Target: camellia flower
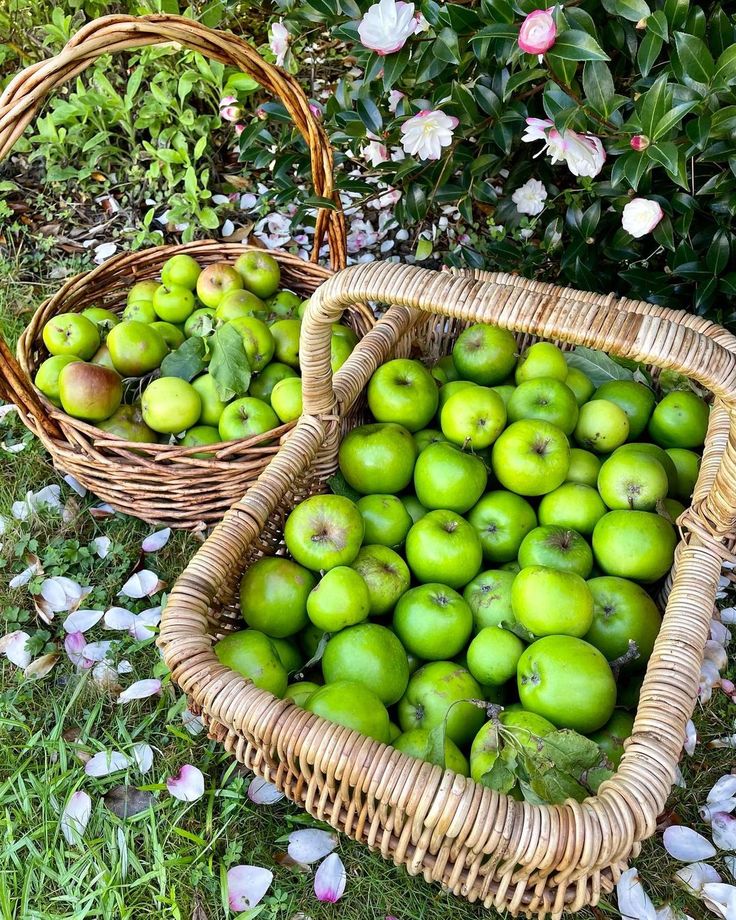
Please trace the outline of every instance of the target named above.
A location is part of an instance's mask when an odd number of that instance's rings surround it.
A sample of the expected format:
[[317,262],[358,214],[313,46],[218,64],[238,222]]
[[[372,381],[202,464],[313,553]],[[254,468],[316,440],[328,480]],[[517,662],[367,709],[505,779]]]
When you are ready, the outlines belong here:
[[275,64],[280,67],[284,66],[285,59],[288,49],[290,39],[290,35],[288,31],[281,21],[271,24],[269,39],[269,45],[276,58]]
[[369,143],[361,149],[361,154],[367,163],[374,167],[390,159],[388,149],[378,137],[369,132],[368,135],[369,139]]
[[624,207],[622,215],[622,226],[632,237],[639,238],[653,231],[665,215],[658,201],[642,198],[634,198]]
[[395,114],[402,99],[406,98],[405,94],[398,90],[394,89],[389,92],[388,99],[388,108],[391,113]]
[[551,48],[555,42],[557,31],[553,17],[548,10],[535,10],[527,15],[519,30],[518,42],[520,49],[527,53],[538,55],[543,54]]
[[442,152],[442,148],[450,145],[452,141],[452,132],[458,123],[458,119],[448,115],[440,110],[422,110],[402,125],[401,129],[403,150],[408,154],[417,156],[423,160],[438,160]]
[[512,200],[515,204],[519,213],[533,216],[541,213],[544,208],[544,203],[549,195],[544,185],[540,180],[531,178],[524,184],[514,191],[512,195]]
[[360,21],[358,32],[362,44],[382,56],[391,54],[400,50],[417,29],[417,21],[414,17],[415,5],[398,0],[380,0],[368,9]]
[[602,169],[606,158],[606,154],[600,139],[594,136],[580,134],[570,129],[560,133],[549,119],[527,118],[527,128],[521,139],[526,142],[541,140],[546,144],[541,153],[546,152],[551,158],[552,164],[565,162],[573,175],[579,176],[596,177]]
[[635,135],[630,140],[630,145],[632,149],[638,152],[645,150],[650,145],[650,141],[648,137],[644,135]]
[[225,96],[220,101],[220,116],[225,120],[231,122],[236,122],[242,115],[242,110],[237,104],[237,99],[233,96]]

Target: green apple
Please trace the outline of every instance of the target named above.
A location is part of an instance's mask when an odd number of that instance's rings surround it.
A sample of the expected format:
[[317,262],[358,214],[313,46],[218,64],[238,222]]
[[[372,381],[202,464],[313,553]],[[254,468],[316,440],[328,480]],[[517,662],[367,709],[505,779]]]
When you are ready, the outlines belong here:
[[101,341],[104,341],[110,329],[120,322],[120,317],[110,310],[104,308],[94,307],[90,307],[83,310],[81,314],[94,323],[97,328]]
[[528,647],[520,658],[517,671],[519,697],[524,708],[547,719],[559,728],[569,728],[584,734],[600,729],[611,717],[616,701],[616,683],[607,661],[600,651],[580,638],[556,635],[541,638]]
[[410,676],[407,654],[399,639],[392,631],[381,625],[370,623],[361,623],[342,630],[331,638],[326,645],[321,663],[325,680],[328,684],[344,680],[353,680],[367,687],[387,706],[397,703],[406,690]]
[[460,377],[485,386],[490,386],[502,383],[513,370],[516,364],[517,348],[516,340],[510,331],[488,324],[475,324],[464,330],[458,337],[453,348],[452,360]]
[[192,381],[192,385],[199,395],[201,402],[201,413],[198,421],[199,425],[217,428],[223,412],[227,404],[219,396],[215,380],[209,373],[205,373]]
[[241,289],[244,285],[241,277],[237,270],[225,262],[219,262],[208,266],[199,274],[196,285],[197,296],[204,306],[216,309],[226,294],[234,290]]
[[508,416],[510,423],[524,419],[540,419],[554,424],[567,435],[571,434],[575,428],[578,417],[578,406],[572,390],[564,383],[554,378],[537,377],[524,382],[517,386],[510,398],[508,406]]
[[575,447],[570,449],[570,464],[567,474],[566,481],[571,482],[575,482],[592,487],[596,487],[601,461],[596,455],[589,451]]
[[355,681],[341,680],[319,688],[304,702],[304,708],[331,722],[339,724],[382,743],[388,743],[390,735],[388,712],[379,698],[365,686]]
[[508,706],[499,714],[500,729],[495,721],[486,722],[474,738],[470,752],[471,776],[475,782],[484,785],[493,785],[484,779],[486,774],[490,774],[498,758],[498,751],[508,744],[514,748],[525,747],[537,753],[541,746],[541,739],[556,730],[555,726],[548,720],[534,713],[520,709],[514,711]]
[[669,498],[665,498],[658,509],[658,513],[666,512],[666,513],[674,524],[679,517],[686,509],[684,504],[675,499]]
[[390,547],[400,546],[405,540],[407,534],[413,523],[412,519],[401,500],[396,495],[388,494],[373,494],[363,496],[357,503],[357,507],[363,519],[365,527],[364,536],[364,544],[378,544]]
[[511,491],[522,495],[531,496],[543,495],[554,490],[565,480],[570,462],[570,447],[566,436],[562,430],[546,421],[525,419],[512,423],[497,439],[492,450],[492,465],[493,471],[500,484]]
[[269,692],[278,697],[284,697],[288,682],[288,675],[278,656],[275,648],[268,637],[262,632],[252,629],[247,629],[227,636],[215,643],[214,650],[221,663],[250,680],[256,687]]
[[[195,425],[187,430],[180,442],[180,446],[187,447],[203,446],[222,443],[222,439],[217,428],[212,426],[202,425]],[[196,459],[211,459],[215,454],[211,451],[200,451],[190,455]]]
[[[330,353],[331,357],[330,362],[331,370],[334,374],[343,366],[351,354],[355,347],[355,343],[348,337],[338,333],[333,332],[331,338]],[[347,330],[346,327],[341,327],[337,324],[333,324],[333,330],[337,327],[352,332],[352,330]]]
[[299,308],[302,302],[302,298],[297,294],[289,290],[281,290],[274,294],[266,300],[266,305],[269,311],[273,316],[281,318],[297,318]]
[[155,329],[163,339],[169,351],[176,350],[185,340],[185,335],[180,328],[168,321],[155,321],[150,324],[150,328]]
[[79,313],[64,313],[53,317],[44,324],[42,335],[45,346],[51,355],[70,355],[83,360],[88,360],[94,355],[100,345],[100,337],[97,326],[87,317]]
[[402,502],[412,518],[413,523],[415,523],[426,515],[428,511],[419,501],[415,495],[404,495],[400,497]]
[[380,422],[391,422],[402,425],[411,432],[417,431],[427,426],[437,410],[438,402],[438,392],[436,384],[430,373],[420,362],[409,359],[399,358],[387,362],[379,367],[373,374],[367,388],[368,406],[375,419]]
[[584,638],[600,650],[610,662],[628,653],[630,642],[635,642],[639,657],[625,665],[627,671],[644,669],[651,655],[661,624],[661,617],[657,606],[649,594],[640,586],[624,578],[609,576],[603,576],[588,580],[588,585],[594,600],[593,620],[589,632]]
[[500,396],[489,387],[475,386],[465,391],[457,393],[445,402],[440,415],[442,432],[450,442],[463,447],[474,449],[481,449],[491,446],[506,425],[506,409]]
[[264,368],[262,372],[253,378],[248,391],[250,395],[263,401],[270,405],[271,396],[274,386],[281,380],[298,376],[297,372],[290,367],[284,364],[276,362],[272,362]]
[[131,287],[127,295],[126,303],[127,307],[140,302],[151,304],[155,290],[158,288],[159,284],[156,280],[148,279],[136,283]]
[[437,413],[438,421],[441,420],[441,414],[445,404],[451,397],[456,395],[464,390],[468,390],[477,386],[476,384],[465,380],[452,381],[440,386],[438,393],[438,408]]
[[34,380],[35,387],[48,398],[55,406],[60,407],[61,403],[59,389],[59,376],[63,368],[68,364],[78,363],[78,357],[70,355],[55,355],[42,362],[37,371]]
[[617,708],[608,722],[599,730],[590,735],[591,740],[595,741],[611,763],[614,769],[618,769],[624,752],[624,743],[632,733],[634,722],[633,716]]
[[275,385],[271,393],[271,406],[282,423],[286,423],[294,421],[300,417],[303,411],[302,390],[302,380],[298,377],[289,377],[279,381]]
[[616,404],[626,413],[629,423],[629,439],[634,441],[643,433],[646,428],[656,401],[655,393],[648,386],[633,380],[611,380],[602,384],[597,390],[594,397],[597,400],[607,400]]
[[264,322],[253,316],[242,316],[230,321],[229,325],[239,333],[242,339],[244,348],[251,370],[255,373],[262,371],[274,355],[277,345],[275,337],[271,329]]
[[430,512],[413,525],[407,536],[405,552],[407,563],[416,580],[422,583],[442,583],[456,589],[463,587],[478,573],[482,560],[482,551],[480,541],[473,527],[458,514],[447,510],[435,510]]
[[90,360],[94,364],[113,370],[115,369],[109,349],[106,343],[103,343]]
[[425,428],[413,434],[414,441],[417,448],[417,452],[420,453],[431,444],[441,442],[446,442],[447,439],[442,432],[436,429],[429,428]]
[[605,461],[601,467],[598,479],[598,489],[602,498],[610,509],[636,509],[646,511],[654,511],[657,503],[666,497],[668,490],[668,480],[666,472],[658,460],[645,454],[630,451],[622,453],[616,452]]
[[499,490],[489,492],[480,499],[467,516],[468,521],[475,529],[480,539],[484,557],[488,561],[497,563],[510,561],[516,558],[520,546],[525,536],[537,526],[537,517],[533,508],[524,498],[513,493]]
[[465,668],[452,661],[437,661],[426,664],[411,676],[407,690],[398,705],[399,724],[404,732],[417,728],[431,730],[445,722],[446,736],[460,746],[467,744],[477,733],[485,718],[485,713],[467,700],[483,698],[479,684]]
[[430,730],[417,728],[401,734],[392,741],[393,748],[411,757],[434,764],[464,776],[469,776],[469,765],[465,756],[451,739],[445,737],[444,742],[443,754],[439,756],[434,752]]
[[160,334],[149,325],[134,321],[123,321],[108,332],[107,344],[115,369],[124,377],[143,376],[159,367],[168,350],[166,343]]
[[189,382],[177,377],[161,377],[149,383],[143,393],[141,403],[143,418],[147,425],[156,432],[168,434],[182,432],[196,424],[200,417],[202,405],[198,392]]
[[183,323],[195,309],[195,298],[191,290],[182,286],[176,286],[168,287],[163,284],[155,291],[152,302],[155,313],[161,320],[171,323]]
[[592,540],[596,562],[604,573],[644,582],[653,582],[664,576],[672,566],[677,538],[673,526],[659,514],[642,511],[613,510],[600,519],[595,528]]
[[252,316],[265,322],[268,317],[268,309],[265,303],[253,293],[244,289],[235,289],[226,294],[219,303],[215,312],[215,316],[218,321],[225,323],[240,317]]
[[553,378],[563,382],[568,378],[568,368],[564,354],[556,345],[546,342],[537,342],[526,348],[520,356],[515,373],[515,381],[517,386],[525,381],[537,378]]
[[399,600],[394,611],[393,628],[406,649],[421,660],[442,660],[454,657],[466,646],[473,630],[473,616],[469,606],[460,594],[443,584],[431,583],[418,586],[407,591]]
[[298,563],[313,571],[323,571],[339,566],[347,566],[354,561],[361,547],[364,531],[363,520],[355,504],[343,496],[331,494],[322,494],[309,497],[294,508],[287,519],[284,530],[284,537],[287,549]]
[[351,565],[363,578],[368,589],[369,601],[369,617],[383,616],[391,612],[399,599],[409,589],[411,578],[409,570],[403,558],[391,548],[378,544],[362,546]]
[[122,380],[116,371],[97,365],[76,361],[61,368],[58,377],[59,396],[62,408],[70,416],[88,421],[97,422],[107,419],[118,409],[122,400]]
[[307,661],[311,661],[316,658],[319,648],[322,643],[327,641],[327,634],[310,622],[301,632],[297,638],[298,643],[304,657]]
[[341,442],[338,457],[340,470],[350,486],[362,494],[380,493],[391,494],[402,491],[411,482],[418,450],[409,431],[400,425],[392,423],[374,423],[353,428]]
[[195,309],[186,320],[184,324],[184,333],[187,338],[198,336],[206,336],[215,328],[215,312],[210,308],[201,308]]
[[354,569],[346,565],[339,565],[328,570],[309,594],[306,605],[308,617],[313,624],[326,632],[333,633],[361,622],[369,616],[370,602],[367,585],[361,575]]
[[583,447],[600,454],[610,453],[623,444],[629,436],[629,424],[628,417],[622,408],[609,400],[595,399],[585,404],[580,408],[578,420],[574,433],[575,440]]
[[572,529],[551,525],[536,527],[524,539],[519,549],[518,558],[522,570],[528,566],[544,566],[564,572],[573,572],[585,579],[590,575],[593,565],[593,554],[590,546],[581,535]]
[[157,434],[145,424],[139,405],[121,405],[109,418],[98,423],[96,427],[105,432],[111,434],[133,443],[156,443],[158,439]]
[[278,289],[281,279],[281,273],[278,261],[267,252],[260,250],[250,250],[239,256],[235,263],[235,269],[242,279],[243,286],[261,299],[271,297]]
[[501,397],[501,398],[508,411],[508,405],[512,395],[516,389],[515,385],[509,384],[504,385],[498,385],[491,388]]
[[595,390],[595,386],[588,376],[577,368],[568,365],[568,373],[565,382],[566,386],[571,389],[575,396],[576,402],[579,408],[581,406],[591,398]]
[[513,633],[498,626],[490,626],[484,628],[477,633],[468,647],[467,656],[468,668],[473,677],[482,685],[499,686],[515,677],[518,662],[525,648],[524,643]]
[[648,427],[648,432],[652,440],[663,448],[679,448],[690,449],[702,447],[704,443],[709,421],[709,407],[703,398],[690,391],[674,391],[667,394],[654,409]]
[[479,574],[467,584],[462,595],[470,607],[474,620],[474,629],[476,633],[487,627],[513,623],[515,619],[511,602],[511,589],[516,573],[500,570],[489,570]]
[[219,433],[223,441],[242,440],[268,432],[279,426],[279,420],[272,408],[266,403],[254,397],[241,397],[228,404],[223,411],[218,424]]
[[677,498],[684,502],[688,502],[691,498],[699,475],[701,459],[699,455],[691,450],[680,448],[669,448],[665,451],[672,461],[676,469],[677,479],[677,485],[674,493]]
[[651,443],[637,442],[624,444],[615,451],[616,454],[634,453],[645,454],[658,460],[666,472],[668,480],[668,492],[674,494],[677,488],[677,470],[674,463],[669,455],[664,449],[657,445]]
[[303,666],[304,660],[295,639],[291,638],[279,638],[269,637],[277,653],[279,659],[289,675],[299,672]]
[[185,253],[180,253],[169,258],[162,267],[161,276],[162,284],[168,287],[176,286],[185,288],[191,291],[195,290],[201,269],[195,259]]
[[562,571],[541,565],[535,565],[522,568],[514,580],[511,593],[512,607],[517,622],[536,637],[552,635],[566,635],[583,638],[589,630],[593,621],[593,596],[584,579],[574,572]]
[[153,306],[152,300],[139,300],[128,304],[122,312],[122,321],[132,321],[142,323],[147,325],[154,322],[159,318]]
[[481,459],[445,442],[440,442],[429,446],[417,457],[414,469],[414,486],[417,497],[423,506],[429,509],[446,509],[463,514],[476,504],[485,490],[488,478],[485,465]]
[[459,373],[451,355],[448,355],[441,358],[436,362],[435,367],[444,373],[446,382],[452,382],[459,379]]
[[297,706],[304,708],[307,700],[315,691],[319,689],[320,685],[311,681],[298,681],[288,685],[283,699],[292,701]]
[[261,631],[273,638],[282,638],[294,635],[308,624],[307,598],[317,583],[313,573],[289,559],[278,556],[265,556],[253,563],[244,573],[240,587],[240,607],[243,618],[248,626]]
[[299,368],[299,347],[301,324],[298,319],[282,319],[270,325],[270,331],[274,341],[275,349],[274,355],[277,362],[289,365],[294,368]]

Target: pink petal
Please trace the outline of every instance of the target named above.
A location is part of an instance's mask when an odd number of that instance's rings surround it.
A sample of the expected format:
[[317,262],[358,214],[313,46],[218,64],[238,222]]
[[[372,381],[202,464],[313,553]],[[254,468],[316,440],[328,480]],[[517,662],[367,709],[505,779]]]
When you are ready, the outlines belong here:
[[715,855],[716,849],[706,838],[692,829],[684,826],[675,825],[667,828],[664,832],[663,843],[666,850],[672,857],[682,862],[690,863],[708,859]]
[[158,590],[159,582],[158,576],[150,570],[143,569],[130,577],[120,590],[119,595],[137,599],[149,596],[153,594]]
[[132,749],[133,757],[141,773],[146,773],[152,768],[154,754],[153,749],[146,743],[136,743]]
[[93,660],[85,655],[85,650],[87,646],[86,638],[82,632],[72,632],[65,637],[64,644],[65,651],[71,663],[76,667],[86,669],[92,666]]
[[248,797],[254,804],[261,805],[272,805],[281,800],[285,797],[283,792],[279,791],[275,785],[261,778],[256,776],[250,782],[247,792]]
[[123,691],[120,694],[117,701],[119,704],[146,698],[161,692],[161,680],[157,679],[144,679],[135,682]]
[[624,920],[656,920],[655,909],[649,897],[644,890],[638,875],[636,868],[631,868],[622,873],[616,886],[619,910]]
[[106,751],[97,752],[85,765],[85,773],[90,776],[95,777],[103,777],[119,771],[127,769],[130,765],[130,761],[128,757],[119,751]]
[[166,780],[167,788],[172,796],[182,801],[191,802],[198,800],[204,793],[204,777],[201,771],[195,766],[185,764],[180,769],[178,773]]
[[146,609],[136,616],[131,626],[128,631],[132,637],[138,641],[144,641],[152,638],[161,619],[161,606]]
[[716,883],[721,881],[719,874],[713,867],[706,863],[702,862],[697,862],[686,866],[676,872],[676,878],[683,882],[686,887],[696,894],[701,892],[705,884],[710,883]]
[[142,552],[149,553],[157,552],[165,546],[171,535],[171,528],[165,528],[154,533],[145,538],[142,543]]
[[3,638],[0,642],[0,650],[10,662],[20,668],[25,668],[31,663],[31,654],[26,648],[26,644],[30,638],[27,632],[20,630],[16,630]]
[[736,851],[736,818],[725,812],[717,812],[712,816],[711,827],[713,843],[719,850],[728,851]]
[[314,891],[318,900],[333,903],[337,902],[343,895],[346,884],[346,874],[344,866],[338,854],[333,852],[320,864],[315,874],[314,883]]
[[67,616],[63,624],[64,630],[68,633],[84,633],[98,623],[103,616],[103,610],[78,609]]
[[319,829],[309,828],[292,832],[289,836],[288,855],[296,862],[307,864],[319,861],[331,853],[337,845],[337,839],[335,834]]
[[259,904],[268,890],[273,880],[273,874],[268,869],[250,865],[239,865],[231,868],[227,874],[227,886],[229,907],[234,912],[240,912],[250,910]]
[[91,813],[92,802],[90,797],[85,791],[76,791],[69,798],[60,819],[60,826],[63,836],[70,845],[80,842],[88,823]]

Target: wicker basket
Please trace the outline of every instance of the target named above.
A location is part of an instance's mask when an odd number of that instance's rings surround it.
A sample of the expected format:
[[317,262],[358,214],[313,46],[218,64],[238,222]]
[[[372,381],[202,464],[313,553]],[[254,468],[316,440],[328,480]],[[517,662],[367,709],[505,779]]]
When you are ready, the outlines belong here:
[[[497,274],[478,280],[403,266],[374,264],[350,268],[330,279],[313,298],[301,340],[305,377],[305,412],[293,433],[251,491],[231,509],[177,581],[165,609],[159,641],[173,676],[205,719],[211,735],[248,768],[271,781],[313,815],[459,896],[518,915],[556,917],[595,903],[611,889],[642,841],[652,834],[672,786],[688,719],[692,714],[723,556],[734,526],[736,439],[731,424],[736,366],[732,336],[709,322],[640,303],[618,301]],[[633,732],[618,772],[585,802],[541,807],[515,800],[326,721],[262,691],[219,663],[212,649],[213,638],[237,627],[237,585],[245,567],[261,554],[279,552],[284,519],[301,495],[324,490],[325,443],[334,443],[335,416],[357,406],[371,373],[386,359],[409,351],[432,359],[447,353],[460,327],[475,321],[495,322],[520,334],[520,341],[535,336],[597,348],[658,367],[680,370],[713,392],[715,400],[693,505],[680,519],[681,533],[665,617],[645,678]],[[347,304],[365,299],[393,304],[333,379],[329,375],[329,325]],[[311,465],[318,455],[323,463],[319,472]]]
[[[215,522],[245,492],[278,449],[279,438],[293,428],[293,422],[265,435],[219,445],[210,460],[195,459],[196,448],[154,444],[135,446],[70,417],[52,405],[30,382],[39,363],[47,356],[41,338],[42,326],[54,314],[100,305],[118,312],[125,307],[126,290],[134,280],[157,277],[164,262],[175,252],[188,252],[204,265],[224,259],[232,260],[251,247],[212,241],[176,247],[163,246],[114,257],[96,269],[69,280],[57,294],[40,306],[18,344],[18,363],[0,339],[0,394],[17,404],[23,421],[42,441],[59,469],[72,474],[94,493],[120,511],[179,528],[198,529]],[[56,58],[34,64],[14,78],[0,98],[0,159],[6,156],[51,91],[73,78],[104,53],[167,43],[187,47],[251,75],[266,90],[281,100],[310,149],[314,194],[332,200],[337,207],[318,211],[311,263],[277,251],[273,254],[281,264],[283,284],[307,298],[331,273],[315,263],[323,240],[328,240],[333,268],[344,267],[346,255],[345,220],[334,184],[332,149],[319,122],[309,108],[308,100],[294,78],[263,60],[252,47],[232,34],[212,30],[189,19],[173,16],[108,16],[82,28]],[[347,310],[346,322],[361,336],[374,321],[368,309],[358,305]]]

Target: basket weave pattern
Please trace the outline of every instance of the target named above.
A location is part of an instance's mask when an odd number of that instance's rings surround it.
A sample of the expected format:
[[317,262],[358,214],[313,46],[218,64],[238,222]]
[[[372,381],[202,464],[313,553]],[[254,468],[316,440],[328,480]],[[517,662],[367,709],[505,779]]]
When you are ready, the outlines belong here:
[[[267,434],[217,447],[211,460],[194,459],[197,449],[168,445],[130,445],[58,410],[29,383],[46,354],[41,337],[44,323],[55,314],[101,305],[120,313],[124,307],[127,290],[134,281],[158,277],[163,263],[174,253],[187,252],[204,265],[223,260],[233,261],[250,246],[220,242],[202,242],[177,247],[165,246],[116,256],[94,270],[70,279],[55,295],[40,306],[18,343],[17,362],[0,338],[0,395],[18,404],[22,420],[42,440],[58,468],[70,474],[117,510],[176,527],[196,529],[215,522],[248,488],[277,450],[279,438],[293,427],[293,422]],[[283,284],[307,298],[331,273],[315,263],[323,241],[328,241],[333,268],[344,267],[346,255],[345,219],[334,183],[332,149],[320,123],[310,109],[307,98],[295,78],[263,60],[245,41],[229,33],[215,31],[183,17],[165,16],[135,17],[110,15],[85,26],[55,58],[34,64],[15,77],[0,96],[0,159],[7,156],[50,92],[72,79],[103,54],[157,44],[189,48],[253,76],[266,91],[280,99],[309,147],[315,195],[334,201],[335,208],[318,210],[311,263],[278,251],[272,252],[281,265]],[[372,326],[373,316],[365,306],[350,307],[345,320],[360,337]]]

